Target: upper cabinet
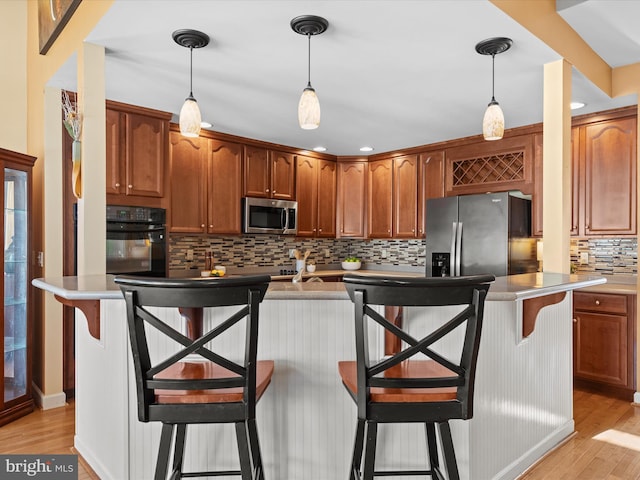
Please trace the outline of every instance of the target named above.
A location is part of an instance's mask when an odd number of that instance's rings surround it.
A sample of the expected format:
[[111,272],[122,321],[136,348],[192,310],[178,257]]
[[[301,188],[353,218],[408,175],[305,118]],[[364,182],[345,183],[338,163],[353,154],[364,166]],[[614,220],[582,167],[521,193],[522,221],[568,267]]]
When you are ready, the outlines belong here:
[[393,159],[387,159],[370,162],[369,165],[367,179],[367,204],[368,236],[371,238],[392,238],[393,212]]
[[584,166],[584,235],[636,235],[636,148],[637,134],[636,117],[631,117],[594,123],[581,127],[580,163]]
[[166,164],[170,114],[109,101],[107,105],[106,118],[106,188],[109,203],[136,202],[128,197],[149,197],[162,198],[165,193],[165,177],[164,172]]
[[[594,115],[586,115],[574,118],[571,134],[571,146],[572,186],[571,235],[585,237],[636,235],[637,230],[636,219],[636,172],[637,124],[635,108],[626,108]],[[532,206],[533,230],[534,235],[542,236],[543,161],[542,154],[542,133],[534,134],[535,153],[535,187]]]
[[299,155],[296,159],[296,197],[298,204],[298,237],[336,237],[336,163],[330,161]]
[[418,201],[417,212],[418,237],[425,237],[426,214],[426,200],[433,198],[440,198],[444,197],[444,151],[439,150],[437,151],[425,152],[420,154],[418,168]]
[[169,212],[170,233],[241,234],[242,163],[242,144],[201,137],[195,138],[184,137],[178,132],[171,132],[171,173],[170,177],[171,193],[171,206]]
[[250,197],[273,198],[287,200],[295,200],[295,154],[270,150],[260,147],[245,145],[244,150],[244,195]]
[[349,238],[365,238],[366,234],[365,222],[367,207],[367,175],[368,165],[365,159],[361,160],[345,161],[337,162],[337,201],[336,218],[337,228],[336,237]]

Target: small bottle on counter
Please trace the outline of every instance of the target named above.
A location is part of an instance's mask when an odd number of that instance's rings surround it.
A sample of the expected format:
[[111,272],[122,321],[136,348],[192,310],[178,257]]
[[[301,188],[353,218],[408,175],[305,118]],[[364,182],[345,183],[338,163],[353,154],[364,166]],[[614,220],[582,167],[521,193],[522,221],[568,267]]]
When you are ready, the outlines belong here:
[[205,270],[210,272],[213,268],[214,264],[213,255],[211,251],[207,251],[206,253],[205,251]]

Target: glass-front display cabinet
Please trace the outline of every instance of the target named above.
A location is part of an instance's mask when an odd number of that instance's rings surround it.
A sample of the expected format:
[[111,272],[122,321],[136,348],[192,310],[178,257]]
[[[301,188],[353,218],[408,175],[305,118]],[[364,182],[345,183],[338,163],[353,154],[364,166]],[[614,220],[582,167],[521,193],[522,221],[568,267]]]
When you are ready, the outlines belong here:
[[4,335],[4,348],[2,358],[2,386],[3,396],[0,405],[0,426],[34,410],[32,395],[31,386],[32,309],[30,264],[31,234],[31,174],[34,158],[6,150],[0,149],[0,167],[3,174],[2,190],[3,210],[2,240],[4,249],[3,265],[4,269],[3,284],[4,306],[1,324]]

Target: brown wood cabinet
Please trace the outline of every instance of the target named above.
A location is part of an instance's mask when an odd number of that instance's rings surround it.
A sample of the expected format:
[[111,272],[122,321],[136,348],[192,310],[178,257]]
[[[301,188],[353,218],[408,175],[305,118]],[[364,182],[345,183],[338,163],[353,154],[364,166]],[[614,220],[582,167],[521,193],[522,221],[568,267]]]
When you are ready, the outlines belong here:
[[421,153],[419,157],[418,172],[418,205],[417,212],[418,237],[425,237],[426,217],[426,200],[433,198],[440,198],[444,197],[444,151],[440,150],[439,151],[427,152]]
[[203,137],[193,138],[184,137],[178,132],[171,132],[171,159],[170,166],[171,204],[169,212],[170,233],[179,233],[241,234],[242,156],[242,145]]
[[164,196],[165,182],[165,168],[167,155],[169,123],[172,114],[108,101],[106,115],[106,190],[108,203],[123,203],[138,204],[132,197],[153,197],[160,198]]
[[335,219],[336,205],[336,163],[330,161],[299,155],[296,159],[296,197],[298,204],[298,237],[336,237],[336,223]]
[[581,381],[583,385],[594,387],[631,398],[635,389],[635,305],[636,299],[635,295],[574,292],[574,375],[576,382]]
[[3,292],[4,307],[0,315],[0,330],[3,334],[2,353],[0,357],[0,365],[3,375],[0,379],[0,426],[33,411],[34,403],[32,396],[33,320],[32,279],[32,233],[32,168],[36,158],[0,148],[0,171],[2,175],[2,226],[0,230],[4,252],[1,262],[4,272],[0,287]]
[[365,238],[366,234],[367,188],[367,175],[368,165],[365,158],[361,160],[345,161],[338,161],[337,166],[337,208],[336,215],[337,229],[336,236],[339,238]]
[[277,151],[255,146],[245,145],[244,150],[244,195],[249,197],[272,198],[290,200],[295,200],[295,155],[290,153]]
[[370,162],[369,165],[367,179],[367,204],[368,236],[371,238],[391,238],[393,235],[392,231],[393,225],[393,159],[386,159]]
[[[616,110],[594,115],[586,115],[574,118],[571,135],[572,175],[572,208],[571,235],[582,237],[617,236],[635,236],[637,231],[636,218],[637,203],[636,180],[637,162],[636,156],[637,142],[637,124],[635,107]],[[534,135],[535,152],[535,186],[532,205],[533,233],[538,236],[542,236],[542,167],[542,133]]]

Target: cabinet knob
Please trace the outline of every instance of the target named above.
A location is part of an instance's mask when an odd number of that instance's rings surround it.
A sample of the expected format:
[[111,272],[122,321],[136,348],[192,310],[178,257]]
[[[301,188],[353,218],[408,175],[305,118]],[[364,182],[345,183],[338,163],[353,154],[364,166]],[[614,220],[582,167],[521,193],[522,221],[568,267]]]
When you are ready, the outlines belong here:
[[273,190],[272,194],[273,192],[273,194],[277,193],[276,190]]
[[577,318],[573,318],[573,323],[577,323]]
[[211,224],[210,223],[209,228],[213,228],[213,225]]
[[313,232],[316,232],[316,229],[314,227]]
[[205,224],[201,224],[201,228],[204,228],[205,226]]
[[391,233],[391,230],[388,230],[388,233]]
[[115,183],[115,187],[118,188],[120,187],[120,183]]
[[267,189],[265,191],[266,193],[270,193],[268,192],[271,190]]
[[600,305],[600,301],[598,300],[596,300],[595,303],[596,305]]
[[131,189],[133,188],[133,185],[130,184],[129,186],[128,184],[128,188]]
[[415,233],[415,229],[411,229],[412,233]]
[[320,234],[322,231],[322,229],[319,229]]

